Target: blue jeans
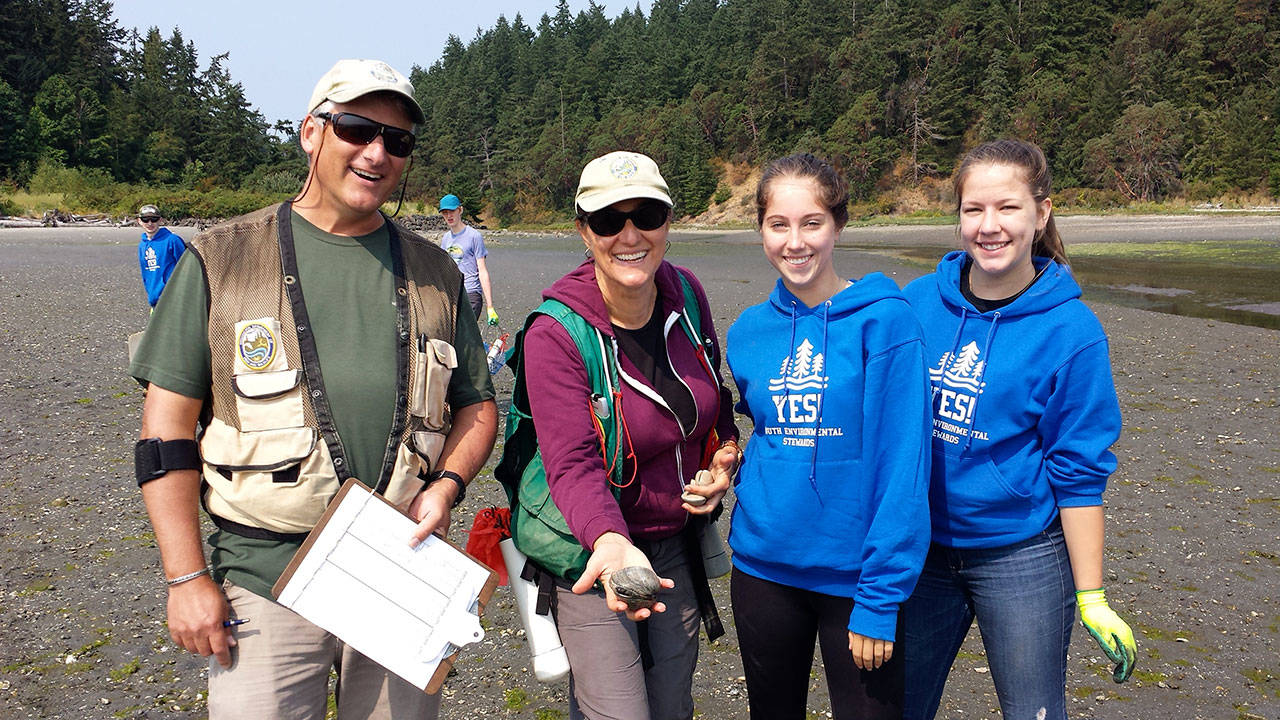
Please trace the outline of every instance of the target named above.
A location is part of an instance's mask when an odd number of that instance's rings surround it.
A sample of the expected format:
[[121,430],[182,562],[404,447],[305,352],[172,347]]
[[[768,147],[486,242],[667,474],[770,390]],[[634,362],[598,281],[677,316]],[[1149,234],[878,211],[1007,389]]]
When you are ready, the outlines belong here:
[[931,544],[920,580],[901,612],[905,642],[905,719],[929,720],[937,713],[947,676],[972,622],[976,616],[1004,720],[1064,720],[1066,660],[1075,613],[1074,582],[1060,522],[1055,521],[1049,528],[1026,540],[999,548],[959,549]]

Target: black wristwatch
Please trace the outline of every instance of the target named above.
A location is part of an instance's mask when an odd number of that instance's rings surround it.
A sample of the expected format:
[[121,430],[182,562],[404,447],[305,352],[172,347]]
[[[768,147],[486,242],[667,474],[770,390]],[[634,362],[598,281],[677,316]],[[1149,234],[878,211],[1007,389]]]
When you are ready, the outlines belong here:
[[457,473],[449,470],[441,470],[431,473],[426,484],[428,487],[440,479],[447,478],[453,481],[456,485],[458,489],[457,495],[451,506],[451,510],[457,507],[464,501],[466,494],[466,484],[462,477]]

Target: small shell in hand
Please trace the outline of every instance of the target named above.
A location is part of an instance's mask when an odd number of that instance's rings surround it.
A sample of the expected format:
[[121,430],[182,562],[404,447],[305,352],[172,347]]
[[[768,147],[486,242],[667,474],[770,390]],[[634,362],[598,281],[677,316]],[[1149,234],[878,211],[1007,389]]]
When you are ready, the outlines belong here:
[[[701,507],[707,500],[707,497],[689,492],[683,492],[681,498],[684,502],[695,507]],[[708,470],[699,470],[695,475],[691,484],[696,485],[709,485],[714,483]]]
[[609,582],[616,596],[625,602],[631,611],[652,607],[657,601],[656,597],[660,587],[660,581],[657,575],[651,569],[641,566],[631,566],[615,571],[610,575]]

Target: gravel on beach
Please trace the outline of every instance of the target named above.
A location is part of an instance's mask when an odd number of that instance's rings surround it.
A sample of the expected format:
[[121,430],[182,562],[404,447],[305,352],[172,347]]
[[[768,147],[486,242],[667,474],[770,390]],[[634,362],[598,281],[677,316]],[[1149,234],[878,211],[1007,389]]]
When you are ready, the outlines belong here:
[[[137,230],[112,228],[0,229],[0,621],[0,718],[204,718],[207,662],[174,647],[165,628],[165,597],[154,539],[133,477],[132,454],[144,394],[125,371],[125,337],[145,327],[147,313],[136,261]],[[1071,646],[1067,691],[1071,718],[1250,720],[1280,718],[1280,382],[1280,331],[1093,304],[1108,333],[1125,428],[1115,451],[1121,462],[1107,493],[1106,583],[1111,606],[1133,626],[1139,646],[1137,670],[1128,684],[1114,685],[1101,651],[1078,625]],[[487,609],[483,643],[465,649],[445,687],[441,718],[566,718],[566,683],[540,685],[533,679],[527,647],[509,590],[500,589]],[[720,336],[743,308],[763,300],[776,277],[749,234],[676,234],[667,258],[692,269],[707,287]],[[503,329],[514,331],[546,286],[583,259],[577,238],[497,235],[489,240],[489,266]],[[695,683],[696,717],[712,720],[746,718],[746,695],[725,579],[712,585],[729,634],[712,645],[703,642]],[[972,630],[953,669],[939,718],[996,718],[998,707],[978,633]],[[838,271],[853,278],[877,269],[904,283],[923,271],[888,258],[855,250],[865,230],[850,230],[835,260]],[[453,519],[452,539],[461,544],[477,509],[504,502],[490,460]],[[828,717],[825,682],[815,661],[809,717]],[[509,399],[510,371],[498,374],[499,406]],[[1123,222],[1115,222],[1107,235],[1123,242]]]

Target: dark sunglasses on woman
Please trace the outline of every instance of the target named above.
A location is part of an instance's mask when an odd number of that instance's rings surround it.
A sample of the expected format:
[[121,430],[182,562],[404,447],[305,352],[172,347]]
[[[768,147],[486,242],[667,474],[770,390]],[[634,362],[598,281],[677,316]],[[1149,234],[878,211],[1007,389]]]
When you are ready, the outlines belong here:
[[664,202],[648,199],[642,202],[635,208],[627,213],[610,207],[586,214],[585,221],[595,235],[603,237],[610,237],[620,233],[629,219],[638,230],[649,231],[662,227],[668,220],[670,209]]
[[414,134],[408,131],[378,122],[357,114],[346,112],[330,113],[321,111],[314,116],[330,123],[336,136],[344,141],[354,144],[369,145],[381,134],[384,146],[388,154],[402,158],[410,155],[414,147],[416,139]]

